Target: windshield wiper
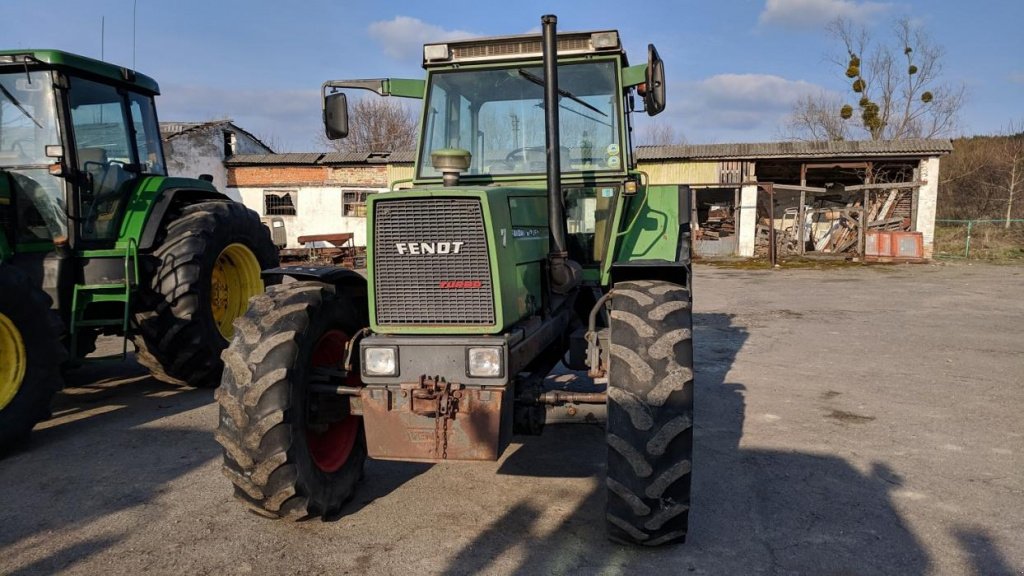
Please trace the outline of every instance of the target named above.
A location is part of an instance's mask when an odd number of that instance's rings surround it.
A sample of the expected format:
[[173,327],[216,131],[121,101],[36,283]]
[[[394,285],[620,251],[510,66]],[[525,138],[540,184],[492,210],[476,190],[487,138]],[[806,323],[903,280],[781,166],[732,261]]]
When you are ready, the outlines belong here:
[[[566,97],[591,110],[607,117],[607,114],[594,106],[579,98],[570,92],[566,90],[559,88],[558,93],[562,96]],[[524,69],[519,69],[518,72],[522,77],[544,88],[545,84],[543,79],[531,73]]]
[[0,91],[28,118],[39,128],[42,129],[43,125],[38,121],[26,110],[15,96],[9,92],[7,88],[0,84]]

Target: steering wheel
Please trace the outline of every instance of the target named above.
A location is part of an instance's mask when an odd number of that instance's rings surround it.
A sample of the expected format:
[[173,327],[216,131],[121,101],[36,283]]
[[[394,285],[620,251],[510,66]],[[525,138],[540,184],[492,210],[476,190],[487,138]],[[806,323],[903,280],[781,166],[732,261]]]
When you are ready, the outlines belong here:
[[[533,172],[543,170],[545,166],[547,158],[547,150],[546,146],[531,146],[529,147],[522,147],[511,150],[506,156],[504,160],[505,164],[513,171],[518,171],[517,168],[521,166],[527,170]],[[561,145],[560,150],[561,163],[564,167],[567,163],[569,158],[569,149]]]

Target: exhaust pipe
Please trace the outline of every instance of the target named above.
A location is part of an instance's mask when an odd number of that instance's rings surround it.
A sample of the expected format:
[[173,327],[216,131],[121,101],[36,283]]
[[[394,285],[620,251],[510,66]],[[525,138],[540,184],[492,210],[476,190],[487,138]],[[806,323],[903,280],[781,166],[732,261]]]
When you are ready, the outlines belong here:
[[578,264],[568,259],[564,211],[562,203],[560,171],[559,96],[557,65],[557,17],[553,15],[545,15],[541,17],[542,25],[542,37],[544,80],[544,104],[546,129],[548,206],[551,249],[548,256],[551,287],[554,292],[566,295],[578,286],[582,277],[582,269]]

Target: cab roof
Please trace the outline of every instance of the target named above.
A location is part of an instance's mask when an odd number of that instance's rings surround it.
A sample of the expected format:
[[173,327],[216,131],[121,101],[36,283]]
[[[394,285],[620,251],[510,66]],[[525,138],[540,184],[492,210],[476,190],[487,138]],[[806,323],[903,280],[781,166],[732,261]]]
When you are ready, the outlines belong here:
[[159,94],[159,87],[156,81],[150,77],[125,67],[59,50],[49,49],[0,50],[0,70],[9,66],[42,65],[61,69],[72,73],[77,72],[94,75],[153,94]]

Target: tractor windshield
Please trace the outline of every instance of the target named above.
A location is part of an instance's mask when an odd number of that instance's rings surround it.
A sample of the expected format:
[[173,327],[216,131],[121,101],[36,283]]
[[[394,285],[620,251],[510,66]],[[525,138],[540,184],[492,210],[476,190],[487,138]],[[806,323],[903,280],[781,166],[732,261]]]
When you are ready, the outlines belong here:
[[[430,156],[433,150],[448,148],[466,149],[472,153],[472,163],[465,175],[545,174],[546,167],[543,71],[541,66],[515,65],[503,68],[439,71],[431,74],[425,115],[422,124],[423,135],[419,168],[419,177],[440,177],[441,173],[431,167]],[[559,65],[561,161],[563,172],[608,170],[620,171],[624,168],[618,106],[622,103],[617,87],[617,62],[612,60],[565,64]]]
[[48,240],[55,237],[67,235],[66,213],[62,182],[48,171],[49,166],[56,162],[56,158],[48,158],[45,153],[46,145],[61,145],[51,73],[47,71],[19,71],[0,74],[0,170],[9,173],[19,211],[17,235],[18,241]]

